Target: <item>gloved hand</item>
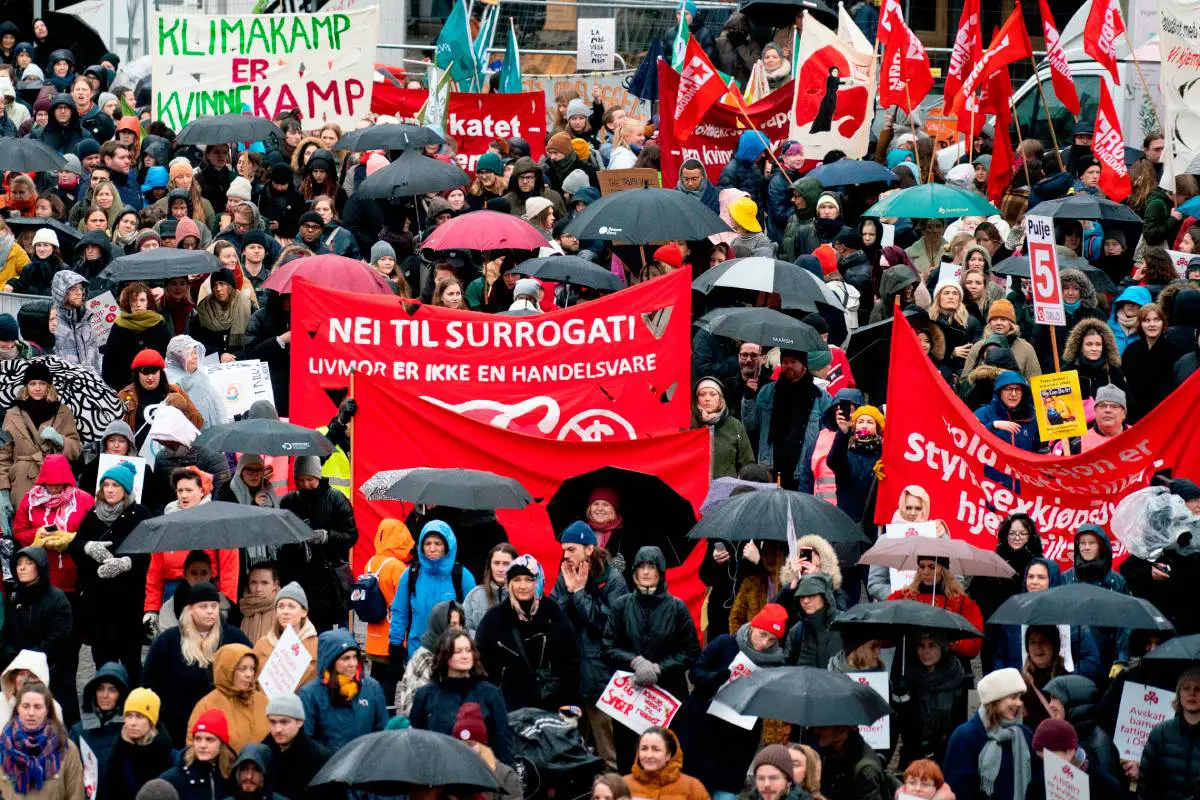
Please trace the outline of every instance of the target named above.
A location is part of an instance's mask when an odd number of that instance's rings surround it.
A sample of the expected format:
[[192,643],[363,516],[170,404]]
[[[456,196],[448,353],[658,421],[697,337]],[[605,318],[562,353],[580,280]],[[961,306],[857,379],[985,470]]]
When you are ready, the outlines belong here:
[[106,547],[112,543],[111,541],[89,541],[83,547],[84,553],[90,557],[98,563],[102,564],[107,561],[113,559],[113,555]]
[[641,656],[636,656],[631,662],[631,666],[634,671],[634,683],[638,686],[653,686],[656,684],[661,671],[658,665]]
[[52,533],[45,533],[43,528],[39,533],[42,539],[41,546],[49,550],[60,553],[66,550],[69,545],[76,536],[76,532],[64,531],[59,531]]
[[100,579],[111,579],[131,569],[132,563],[130,557],[121,557],[119,558],[111,558],[100,565],[97,569],[97,574]]
[[344,426],[349,424],[358,411],[357,401],[352,398],[346,398],[339,407],[337,415],[337,421]]
[[327,542],[329,537],[327,531],[323,529],[317,529],[313,531],[313,536],[310,538],[309,543],[316,544],[323,544]]
[[403,645],[395,645],[389,643],[388,649],[391,673],[396,682],[399,683],[403,678],[405,672],[407,660],[407,648]]
[[1120,673],[1126,669],[1126,664],[1119,662],[1114,662],[1112,665],[1108,676],[1110,680],[1115,679]]
[[65,442],[64,437],[56,430],[50,426],[45,426],[40,432],[40,436],[42,440],[50,443],[59,448],[63,447]]
[[156,637],[159,631],[159,614],[156,612],[146,612],[143,617],[143,630],[147,638],[152,640]]
[[617,572],[623,574],[626,567],[626,562],[623,554],[619,553],[612,557],[612,565]]

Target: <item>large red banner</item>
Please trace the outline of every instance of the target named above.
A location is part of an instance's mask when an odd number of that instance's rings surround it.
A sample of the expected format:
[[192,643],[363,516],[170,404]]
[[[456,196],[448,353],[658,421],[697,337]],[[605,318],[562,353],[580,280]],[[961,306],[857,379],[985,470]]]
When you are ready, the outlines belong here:
[[[355,380],[354,395],[360,408],[352,427],[353,502],[360,535],[353,563],[359,567],[372,555],[375,530],[383,517],[405,518],[412,505],[395,501],[367,502],[359,487],[379,471],[420,467],[482,469],[518,480],[536,500],[522,510],[499,510],[497,516],[518,552],[532,554],[545,569],[547,592],[556,578],[561,554],[546,508],[565,479],[609,466],[655,475],[698,509],[708,489],[710,464],[710,435],[706,428],[629,441],[593,442],[555,441],[500,429],[459,415],[439,406],[422,400],[378,377]],[[697,575],[704,548],[696,546],[681,566],[668,571],[668,588],[698,615],[705,588]],[[633,509],[639,498],[622,498]]]
[[[709,108],[700,122],[690,128],[690,133],[682,130],[676,132],[671,114],[660,114],[661,168],[663,187],[672,189],[677,183],[680,166],[685,160],[694,158],[704,164],[709,180],[716,184],[725,165],[730,161],[742,133],[751,129],[741,113],[729,105],[719,103]],[[788,138],[790,126],[789,112],[793,99],[793,88],[791,81],[745,109],[746,115],[757,129],[765,134],[774,147]],[[659,60],[660,108],[674,108],[680,83],[680,75],[664,60]]]
[[[1019,450],[987,431],[968,408],[956,397],[925,356],[912,329],[897,316],[893,333],[883,461],[886,478],[880,482],[875,522],[890,523],[905,485],[918,484],[931,495],[931,518],[944,520],[954,537],[993,551],[998,527],[1009,513],[1024,512],[1033,517],[1048,555],[1068,567],[1073,559],[1073,535],[1081,524],[1092,523],[1109,529],[1114,508],[1128,494],[1147,485],[1156,472],[1169,470],[1174,477],[1200,478],[1200,442],[1194,426],[1181,425],[1200,399],[1200,379],[1192,378],[1137,424],[1106,443],[1083,454],[1064,458]],[[1123,557],[1126,551],[1114,541],[1116,555]]]
[[351,374],[377,377],[444,407],[491,423],[550,438],[581,440],[622,439],[680,430],[689,427],[690,313],[690,274],[685,269],[584,304],[534,316],[518,317],[452,310],[393,298],[346,293],[297,279],[292,297],[291,415],[294,422],[311,427],[325,424],[336,410],[335,401],[348,390]]

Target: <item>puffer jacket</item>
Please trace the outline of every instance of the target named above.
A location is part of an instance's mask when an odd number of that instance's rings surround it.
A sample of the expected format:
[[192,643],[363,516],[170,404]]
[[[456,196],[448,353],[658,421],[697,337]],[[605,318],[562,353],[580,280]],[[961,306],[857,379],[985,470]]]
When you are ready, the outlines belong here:
[[[1124,577],[1112,569],[1113,557],[1111,541],[1102,527],[1087,523],[1076,531],[1074,543],[1074,567],[1062,574],[1062,584],[1087,583],[1126,595],[1130,594]],[[1116,662],[1127,663],[1129,659],[1129,629],[1121,628],[1084,626],[1084,630],[1092,636],[1099,652],[1101,665]],[[1085,533],[1094,534],[1100,541],[1100,552],[1098,558],[1090,563],[1081,560],[1079,545],[1079,536]]]
[[642,800],[708,800],[709,794],[701,782],[692,776],[683,773],[684,755],[674,731],[664,730],[664,735],[675,742],[675,752],[663,769],[652,773],[646,772],[635,758],[631,773],[623,778],[633,796]]
[[[1078,323],[1085,319],[1097,319],[1103,322],[1106,318],[1103,312],[1098,309],[1096,292],[1090,279],[1082,270],[1068,268],[1060,270],[1060,282],[1070,279],[1082,287],[1080,305],[1073,311],[1066,308],[1066,324],[1065,331],[1062,327],[1056,328],[1056,339],[1061,357],[1070,334]],[[1052,345],[1049,332],[1052,326],[1036,325],[1034,331],[1032,343],[1040,361],[1044,374],[1053,371],[1054,365]]]
[[62,270],[53,276],[51,294],[57,310],[57,322],[55,332],[55,354],[69,363],[93,369],[98,373],[102,371],[102,361],[96,336],[90,322],[90,312],[85,308],[68,308],[65,304],[68,290],[77,285],[83,284],[86,299],[88,281],[79,273],[69,270]]
[[228,724],[229,744],[236,751],[240,751],[243,746],[260,741],[269,731],[266,714],[267,698],[255,680],[249,692],[238,692],[234,686],[234,678],[237,666],[244,656],[250,656],[255,659],[256,672],[264,666],[250,647],[239,643],[229,643],[216,650],[212,667],[214,688],[195,705],[188,721],[187,743],[191,744],[193,728],[200,716],[211,709],[218,709],[223,713]]
[[513,738],[503,697],[499,689],[479,673],[462,678],[436,677],[416,692],[409,717],[414,728],[438,732],[451,735],[459,709],[464,703],[475,703],[480,706],[488,732],[489,745],[500,761],[511,766],[515,763],[513,749]]
[[604,659],[610,670],[630,670],[633,658],[640,656],[658,665],[660,671],[658,686],[679,698],[687,696],[686,673],[700,653],[699,638],[689,611],[683,602],[667,593],[666,560],[658,547],[641,547],[634,560],[634,570],[639,564],[652,563],[659,569],[660,581],[652,594],[639,590],[621,597],[614,602],[604,634],[602,649]]
[[[375,539],[375,553],[364,566],[364,571],[376,575],[379,587],[390,609],[400,578],[412,559],[415,542],[407,526],[399,520],[387,518],[380,522]],[[368,624],[365,650],[368,656],[388,658],[388,630],[390,623],[390,610],[388,617],[382,621]]]
[[1151,731],[1142,754],[1138,787],[1138,800],[1189,800],[1195,797],[1196,788],[1200,780],[1200,723],[1193,725],[1188,723],[1180,712],[1174,718],[1158,725]]
[[[389,646],[399,646],[407,641],[408,656],[412,656],[420,645],[421,635],[427,627],[429,615],[437,603],[452,599],[460,604],[475,586],[474,576],[466,569],[461,567],[461,580],[462,596],[457,596],[453,580],[453,570],[457,556],[457,538],[449,525],[440,520],[432,520],[422,528],[416,548],[418,569],[415,586],[410,589],[410,581],[414,579],[412,566],[406,570],[400,578],[391,607],[391,620],[389,630]],[[432,533],[439,534],[446,542],[447,547],[445,555],[437,561],[430,561],[423,552],[424,539]]]
[[578,642],[580,661],[580,689],[582,701],[590,706],[598,700],[613,672],[603,660],[603,636],[614,605],[621,598],[629,594],[629,589],[622,575],[607,557],[602,557],[603,571],[599,574],[589,574],[586,586],[578,592],[568,592],[561,570],[549,598],[562,609],[573,626]]
[[321,634],[318,641],[317,675],[298,690],[298,694],[305,711],[304,730],[312,740],[334,751],[362,735],[383,730],[388,720],[387,702],[380,684],[374,679],[363,674],[360,653],[359,688],[353,699],[345,700],[338,693],[334,664],[340,656],[351,650],[358,651],[358,646],[353,637],[345,629],[335,629]]
[[[1041,438],[1039,434],[1028,383],[1019,373],[1005,370],[995,381],[992,402],[976,410],[975,416],[989,431],[1002,440],[1018,448],[1032,452],[1037,452],[1041,445]],[[1023,387],[1023,394],[1020,407],[1011,412],[1001,401],[1000,393],[1003,388],[1014,384]],[[1020,430],[1014,434],[993,427],[994,423],[1002,420],[1015,422],[1020,425]]]

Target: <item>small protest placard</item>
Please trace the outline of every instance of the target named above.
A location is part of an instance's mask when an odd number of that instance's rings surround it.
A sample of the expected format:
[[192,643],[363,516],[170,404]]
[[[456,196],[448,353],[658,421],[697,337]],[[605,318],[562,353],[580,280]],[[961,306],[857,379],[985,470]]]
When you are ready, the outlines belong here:
[[98,460],[96,491],[98,491],[101,477],[111,468],[122,462],[129,462],[134,467],[135,473],[132,495],[134,502],[141,503],[144,480],[147,463],[146,459],[138,456],[124,456],[106,453],[101,453]]
[[97,795],[99,766],[97,757],[92,749],[87,743],[84,737],[80,736],[79,741],[80,756],[83,765],[85,794],[88,800],[96,800]]
[[[757,721],[757,717],[740,714],[729,706],[714,699],[710,704],[708,714],[715,716],[732,724],[747,730],[751,730]],[[740,651],[730,664],[730,678],[722,685],[722,689],[734,681],[751,674],[759,668]]]
[[1034,376],[1030,382],[1040,435],[1043,442],[1060,440],[1066,438],[1084,436],[1087,432],[1087,424],[1078,374],[1075,370]]
[[[885,715],[870,725],[862,725],[858,726],[860,734],[869,747],[876,750],[888,750],[890,746],[890,715]],[[887,671],[857,672],[846,673],[848,677],[870,687],[886,701],[890,702],[889,678]]]
[[1046,800],[1090,800],[1090,785],[1087,773],[1065,760],[1055,753],[1047,749],[1043,751],[1045,791]]
[[1188,263],[1194,258],[1200,257],[1200,255],[1171,250],[1166,251],[1179,278],[1186,278]]
[[293,628],[289,625],[279,638],[274,650],[261,671],[258,681],[264,692],[270,698],[294,692],[313,657],[304,646]]
[[112,291],[108,291],[86,300],[86,309],[88,313],[88,319],[96,338],[97,345],[105,345],[120,310]]
[[[916,536],[927,538],[937,538],[937,528],[936,523],[929,521],[912,523],[893,523],[885,525],[885,538],[894,539]],[[909,587],[915,576],[915,570],[900,570],[889,568],[891,590],[894,592]]]
[[603,170],[598,174],[601,194],[606,196],[615,193],[631,189],[652,188],[659,188],[659,176],[656,170],[649,168],[628,168],[630,169]]
[[577,71],[598,70],[612,70],[615,64],[616,34],[616,18],[602,18],[588,19],[577,20]]
[[274,402],[274,394],[268,363],[257,360],[248,360],[207,365],[203,367],[222,399],[230,416],[246,413],[253,403],[259,400]]
[[609,681],[596,705],[599,710],[639,734],[651,727],[667,727],[680,707],[680,701],[669,693],[656,687],[639,687],[634,684],[632,672],[617,670]]
[[1174,693],[1169,690],[1137,683],[1127,682],[1123,689],[1113,738],[1121,759],[1140,762],[1143,749],[1150,733],[1154,727],[1174,716],[1172,705]]

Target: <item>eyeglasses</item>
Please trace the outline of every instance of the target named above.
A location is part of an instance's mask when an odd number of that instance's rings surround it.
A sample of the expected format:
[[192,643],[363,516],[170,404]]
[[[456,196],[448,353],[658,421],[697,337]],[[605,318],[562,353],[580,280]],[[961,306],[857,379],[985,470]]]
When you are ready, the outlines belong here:
[[1012,539],[1016,539],[1025,540],[1030,538],[1030,534],[1027,532],[1015,530],[1010,530],[1007,535],[1007,538]]

